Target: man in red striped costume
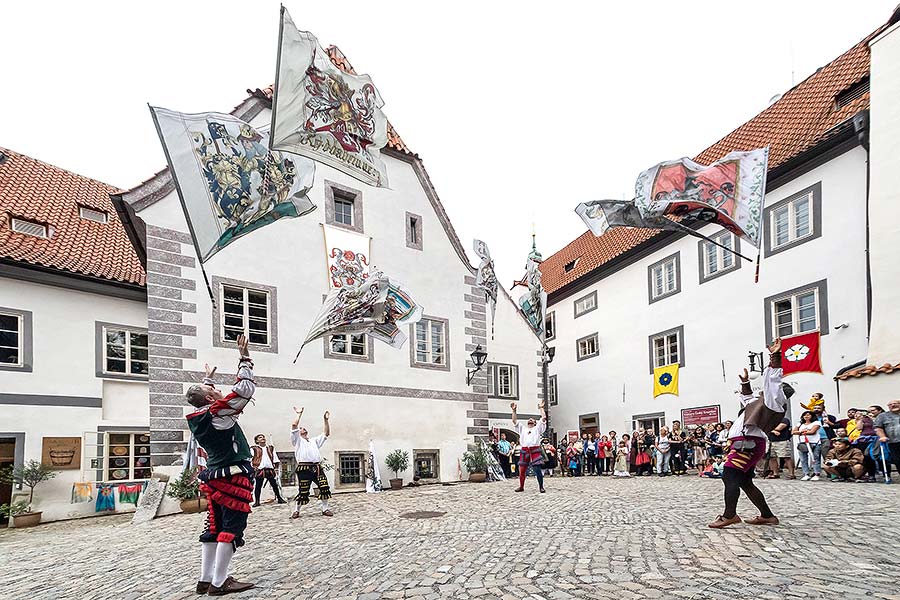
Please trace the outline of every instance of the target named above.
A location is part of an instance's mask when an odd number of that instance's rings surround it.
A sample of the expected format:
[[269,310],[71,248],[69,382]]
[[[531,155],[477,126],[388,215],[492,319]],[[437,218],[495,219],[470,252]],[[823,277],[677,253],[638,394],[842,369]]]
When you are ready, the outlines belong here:
[[197,586],[197,593],[215,596],[243,591],[255,587],[252,583],[239,582],[226,574],[235,550],[244,544],[243,535],[251,509],[253,469],[251,463],[252,451],[237,420],[257,388],[253,378],[253,364],[249,355],[247,338],[242,335],[236,340],[240,356],[236,381],[229,394],[225,394],[216,388],[213,381],[216,368],[205,365],[206,374],[202,384],[192,385],[186,392],[188,403],[199,410],[186,416],[191,433],[208,455],[206,468],[200,472],[201,489],[208,499],[208,512],[206,528],[199,538],[202,546],[201,574]]

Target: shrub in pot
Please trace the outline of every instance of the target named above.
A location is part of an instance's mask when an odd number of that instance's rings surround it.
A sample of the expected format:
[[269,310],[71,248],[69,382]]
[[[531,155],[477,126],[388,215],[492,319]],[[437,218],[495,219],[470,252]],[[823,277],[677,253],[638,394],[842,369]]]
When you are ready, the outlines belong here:
[[409,468],[409,452],[398,449],[397,448],[385,457],[385,462],[388,467],[394,474],[395,478],[390,479],[391,489],[395,490],[403,488],[403,481],[399,474]]
[[480,445],[465,452],[462,457],[462,461],[469,473],[469,481],[476,482],[484,482],[486,478],[486,474],[488,466],[488,458],[485,448]]
[[195,513],[200,512],[206,509],[206,499],[200,497],[199,482],[198,478],[199,468],[184,469],[180,475],[175,481],[170,481],[166,488],[166,492],[169,497],[179,500],[182,512],[187,513]]
[[42,511],[32,511],[32,505],[35,488],[41,483],[56,477],[56,473],[49,467],[36,460],[31,460],[23,465],[7,469],[0,473],[0,481],[11,484],[28,486],[29,490],[28,502],[22,501],[13,503],[12,506],[4,505],[3,513],[12,518],[13,526],[18,528],[35,526],[40,523]]

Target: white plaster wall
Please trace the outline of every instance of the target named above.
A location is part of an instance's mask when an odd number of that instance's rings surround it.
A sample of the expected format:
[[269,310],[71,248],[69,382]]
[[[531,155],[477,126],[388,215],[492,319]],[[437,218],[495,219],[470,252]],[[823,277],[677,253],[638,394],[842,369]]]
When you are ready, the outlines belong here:
[[[833,374],[842,367],[862,359],[866,353],[865,206],[866,175],[865,151],[858,147],[767,194],[767,206],[821,180],[822,186],[822,234],[819,238],[762,260],[759,284],[753,283],[754,265],[745,261],[740,269],[699,285],[697,238],[687,237],[675,242],[549,307],[556,313],[556,355],[549,372],[558,374],[559,406],[552,409],[555,430],[578,429],[579,415],[599,412],[602,430],[631,431],[632,415],[665,412],[666,421],[679,420],[681,408],[720,404],[723,419],[733,418],[737,413],[736,374],[748,364],[747,351],[764,351],[764,298],[822,279],[828,280],[828,314],[831,327],[845,321],[851,324],[845,330],[831,330],[821,338],[823,374],[802,373],[787,377],[795,383],[794,414],[814,391],[824,392],[830,411],[837,412]],[[680,395],[652,397],[648,336],[683,324],[685,365],[680,372]],[[648,303],[647,266],[677,251],[681,253],[681,292],[652,304]],[[577,362],[575,340],[598,331],[601,356]],[[573,301],[595,289],[598,293],[598,309],[574,320]],[[755,250],[742,241],[742,254],[755,257]],[[716,225],[701,230],[707,235],[718,232]]]
[[[493,340],[490,336],[491,318],[489,304],[487,309],[488,319],[488,362],[517,365],[519,370],[519,396],[516,400],[520,413],[536,414],[539,401],[540,367],[537,366],[540,359],[541,342],[528,325],[514,301],[501,291],[498,298]],[[511,399],[498,399],[490,398],[489,403],[489,412],[498,412],[509,413]],[[524,288],[520,287],[510,293],[516,299]],[[492,420],[490,426],[500,426]]]
[[[897,318],[900,313],[900,270],[898,266],[898,249],[900,245],[900,170],[897,165],[900,160],[900,23],[884,33],[871,44],[871,114],[870,155],[871,164],[870,213],[870,250],[872,290],[872,329],[867,364],[880,366],[886,363],[897,364],[900,360],[900,338],[897,334]],[[893,391],[882,399],[897,397],[897,392]]]

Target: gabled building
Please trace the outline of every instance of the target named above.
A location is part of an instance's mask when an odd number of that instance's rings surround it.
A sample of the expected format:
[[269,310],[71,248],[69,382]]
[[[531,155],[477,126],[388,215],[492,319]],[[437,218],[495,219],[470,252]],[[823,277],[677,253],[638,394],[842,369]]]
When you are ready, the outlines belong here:
[[[611,229],[600,238],[586,232],[542,263],[543,282],[549,294],[548,324],[551,345],[556,347],[549,388],[556,429],[632,431],[678,420],[691,422],[732,419],[738,411],[736,374],[749,365],[748,353],[764,351],[766,340],[812,331],[820,331],[823,374],[803,373],[788,377],[798,391],[793,402],[794,416],[812,392],[824,392],[829,411],[841,412],[848,408],[832,378],[866,356],[870,323],[869,236],[869,126],[870,84],[880,76],[871,65],[869,43],[885,30],[885,25],[784,94],[781,98],[694,158],[706,165],[733,151],[769,146],[770,154],[759,283],[754,283],[755,264],[707,242],[676,232],[623,228]],[[676,363],[680,365],[679,395],[653,396],[653,368]],[[751,258],[757,250],[715,224],[691,222],[702,234]]]
[[[93,502],[69,504],[74,482],[143,480],[150,476],[148,412],[148,354],[145,273],[110,199],[116,188],[0,147],[0,466],[19,465],[28,460],[40,460],[59,470],[57,477],[38,488],[34,509],[43,511],[45,521],[95,514]],[[6,503],[19,491],[0,484],[0,503]]]

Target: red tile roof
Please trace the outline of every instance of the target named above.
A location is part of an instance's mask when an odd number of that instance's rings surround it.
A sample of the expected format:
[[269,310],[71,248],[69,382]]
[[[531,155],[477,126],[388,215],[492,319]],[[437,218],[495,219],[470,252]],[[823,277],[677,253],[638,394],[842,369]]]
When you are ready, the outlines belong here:
[[[343,71],[350,74],[357,75],[348,59],[338,47],[331,45],[326,50],[333,64]],[[388,137],[388,142],[387,146],[392,149],[410,155],[415,155],[406,145],[389,122],[387,131]],[[252,96],[260,98],[271,102],[273,95],[273,84],[264,88],[250,89],[246,90]]]
[[[842,91],[868,77],[870,56],[867,43],[888,25],[884,25],[849,50],[785,93],[779,100],[699,154],[693,159],[703,164],[711,163],[732,151],[745,151],[769,145],[769,170],[776,168],[834,135],[836,126],[869,106],[869,94],[867,90],[837,110],[835,100]],[[545,260],[541,266],[542,278],[546,292],[551,293],[587,274],[637,245],[659,234],[660,230],[642,230],[627,228],[616,228],[597,238],[588,231]],[[570,272],[565,272],[564,265],[581,258]]]
[[[0,147],[7,159],[0,164],[0,260],[6,259],[83,275],[143,286],[145,282],[145,273],[108,195],[118,190],[114,187]],[[49,225],[54,233],[48,240],[13,231],[10,224],[13,217]],[[102,224],[79,217],[79,205],[106,212],[109,222]]]
[[859,378],[865,376],[883,374],[881,373],[888,374],[896,371],[900,372],[900,363],[894,364],[886,363],[879,367],[871,365],[862,366],[845,372],[833,378],[836,380],[846,380],[852,378]]

